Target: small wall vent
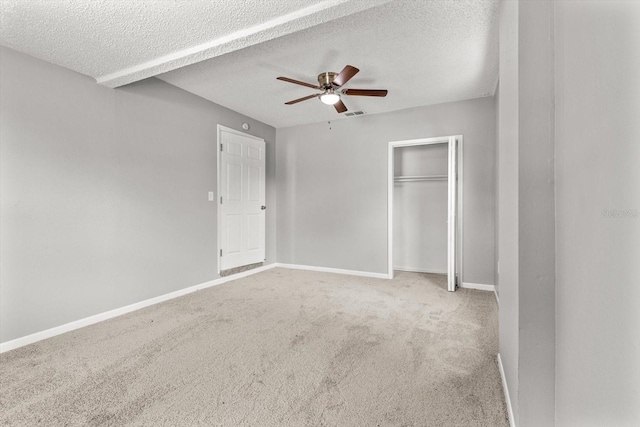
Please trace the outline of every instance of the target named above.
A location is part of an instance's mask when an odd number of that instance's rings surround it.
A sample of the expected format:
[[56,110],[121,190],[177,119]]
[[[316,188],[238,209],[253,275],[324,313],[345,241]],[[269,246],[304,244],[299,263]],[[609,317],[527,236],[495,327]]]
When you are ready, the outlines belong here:
[[351,112],[345,113],[345,116],[357,116],[367,114],[363,111],[357,111],[355,112]]

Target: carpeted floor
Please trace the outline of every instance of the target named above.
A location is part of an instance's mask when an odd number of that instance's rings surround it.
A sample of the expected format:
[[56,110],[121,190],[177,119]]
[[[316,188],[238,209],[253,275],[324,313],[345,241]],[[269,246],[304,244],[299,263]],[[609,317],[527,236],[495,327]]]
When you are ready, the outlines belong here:
[[497,308],[493,293],[463,289],[448,294],[444,276],[399,272],[393,281],[277,268],[141,310],[0,355],[0,424],[22,426],[97,425],[312,426],[508,426],[501,382],[495,358],[497,351]]

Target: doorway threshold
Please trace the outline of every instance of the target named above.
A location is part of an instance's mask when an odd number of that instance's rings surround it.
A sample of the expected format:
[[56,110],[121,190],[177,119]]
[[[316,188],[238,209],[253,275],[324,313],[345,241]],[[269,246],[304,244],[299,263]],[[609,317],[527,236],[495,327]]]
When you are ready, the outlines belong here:
[[220,276],[223,277],[231,275],[250,270],[263,266],[265,264],[262,262],[258,263],[255,263],[247,265],[235,267],[230,269],[220,271]]

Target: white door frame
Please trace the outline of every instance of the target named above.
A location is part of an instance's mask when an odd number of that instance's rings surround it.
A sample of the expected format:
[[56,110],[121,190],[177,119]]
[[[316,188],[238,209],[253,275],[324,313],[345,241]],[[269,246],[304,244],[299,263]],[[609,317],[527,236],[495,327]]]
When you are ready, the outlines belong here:
[[[245,137],[264,142],[265,139],[218,124],[217,129],[216,165],[216,176],[217,181],[216,186],[217,192],[216,196],[217,198],[216,202],[217,208],[217,246],[216,250],[217,270],[218,276],[221,271],[221,259],[219,255],[222,245],[221,237],[222,235],[221,198],[222,191],[221,186],[221,167],[220,162],[221,158],[220,154],[221,150],[222,139],[221,135],[222,131],[239,135]],[[265,168],[266,166],[266,158],[265,160]],[[265,151],[265,157],[266,155],[266,149]],[[265,199],[265,205],[266,203],[266,197]]]
[[[388,143],[388,262],[388,278],[392,280],[394,276],[393,261],[393,212],[394,190],[394,149],[398,147],[438,144],[457,144],[457,159],[448,158],[448,165],[449,177],[448,181],[449,205],[448,210],[450,215],[452,201],[457,201],[457,241],[452,242],[448,232],[448,264],[450,264],[452,255],[455,254],[455,273],[457,274],[459,283],[463,282],[463,253],[462,249],[463,235],[463,169],[463,135],[453,135],[440,137],[415,139],[411,140],[392,141]],[[458,172],[458,187],[454,186],[455,177],[451,176],[450,171],[455,165]],[[455,276],[452,280],[448,280],[448,291],[455,291]],[[448,216],[447,222],[451,221]]]

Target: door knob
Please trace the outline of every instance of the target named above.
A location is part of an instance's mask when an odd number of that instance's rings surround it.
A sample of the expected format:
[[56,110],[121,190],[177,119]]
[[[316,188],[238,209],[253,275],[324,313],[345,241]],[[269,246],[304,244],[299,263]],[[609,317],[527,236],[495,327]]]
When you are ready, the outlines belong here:
[[261,210],[266,210],[266,206],[262,205],[261,208]]

